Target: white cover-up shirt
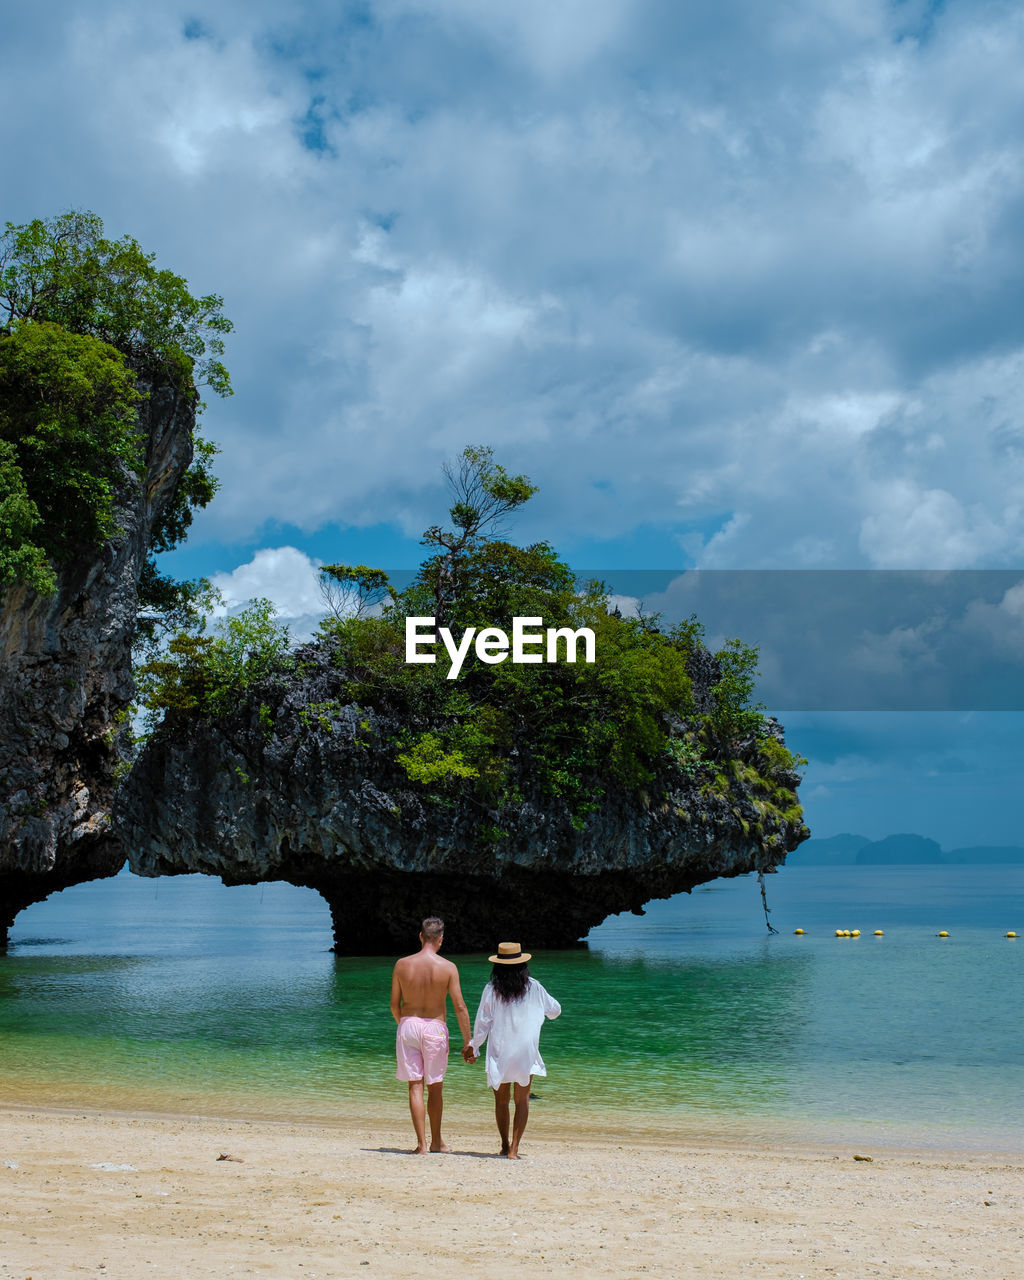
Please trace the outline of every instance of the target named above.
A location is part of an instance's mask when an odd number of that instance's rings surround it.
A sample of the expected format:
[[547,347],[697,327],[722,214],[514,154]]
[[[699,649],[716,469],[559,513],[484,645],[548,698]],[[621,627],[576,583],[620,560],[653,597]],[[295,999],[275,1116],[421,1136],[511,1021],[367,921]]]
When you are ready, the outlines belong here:
[[557,1018],[561,1011],[561,1006],[536,979],[529,978],[526,993],[521,1000],[507,1004],[497,997],[490,981],[484,988],[476,1016],[471,1044],[476,1054],[486,1039],[487,1046],[485,1067],[488,1084],[493,1090],[503,1083],[528,1085],[531,1075],[546,1076],[546,1069],[539,1052],[539,1036],[544,1020]]

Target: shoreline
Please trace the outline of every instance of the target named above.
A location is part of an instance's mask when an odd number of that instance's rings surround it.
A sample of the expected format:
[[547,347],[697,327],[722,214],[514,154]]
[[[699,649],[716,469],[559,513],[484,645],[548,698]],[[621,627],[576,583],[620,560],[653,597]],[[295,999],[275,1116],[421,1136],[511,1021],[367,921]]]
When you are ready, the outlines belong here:
[[[752,1153],[764,1152],[815,1153],[846,1156],[865,1153],[876,1159],[1006,1163],[1024,1168],[1024,1150],[1019,1146],[986,1145],[976,1134],[971,1141],[957,1141],[953,1134],[944,1141],[925,1141],[919,1132],[897,1135],[890,1130],[847,1134],[820,1123],[816,1127],[778,1122],[774,1132],[764,1132],[764,1125],[744,1127],[738,1124],[706,1124],[706,1117],[690,1115],[683,1121],[666,1114],[617,1111],[576,1112],[548,1117],[535,1103],[531,1108],[528,1135],[552,1142],[581,1142],[581,1133],[591,1131],[602,1135],[586,1141],[615,1146]],[[0,1118],[21,1116],[54,1119],[202,1125],[214,1127],[319,1132],[341,1134],[356,1129],[403,1133],[409,1122],[405,1093],[396,1092],[392,1104],[340,1098],[331,1116],[318,1113],[262,1113],[252,1109],[121,1106],[41,1101],[16,1101],[0,1096]],[[457,1142],[460,1130],[475,1136],[491,1132],[490,1109],[445,1096],[444,1125],[446,1141]]]
[[463,1267],[480,1278],[566,1274],[590,1277],[695,1275],[714,1280],[825,1276],[1009,1276],[1017,1265],[1024,1236],[1024,1157],[962,1150],[865,1150],[807,1142],[754,1144],[617,1128],[588,1133],[547,1117],[531,1117],[518,1163],[500,1159],[491,1117],[446,1106],[444,1134],[454,1154],[410,1157],[412,1131],[403,1097],[385,1112],[341,1108],[332,1123],[47,1108],[0,1102],[0,1210],[4,1223],[0,1275],[222,1276],[229,1274],[342,1279],[353,1274],[406,1278],[430,1264]]
[[[867,1152],[875,1156],[913,1160],[1002,1161],[1024,1167],[1024,1148],[1011,1144],[1000,1148],[973,1133],[968,1140],[957,1140],[956,1132],[926,1141],[919,1129],[900,1134],[881,1124],[871,1133],[861,1124],[858,1133],[847,1133],[822,1121],[801,1125],[769,1116],[743,1116],[747,1124],[694,1114],[616,1110],[570,1111],[548,1116],[535,1102],[530,1111],[530,1134],[554,1140],[574,1140],[589,1129],[602,1134],[604,1142],[642,1147],[706,1148],[710,1151],[770,1151],[842,1153]],[[382,1131],[401,1127],[407,1116],[406,1094],[397,1092],[391,1102],[340,1097],[332,1113],[259,1111],[252,1107],[218,1107],[213,1097],[210,1106],[115,1106],[86,1102],[17,1101],[0,1096],[0,1115],[27,1115],[71,1119],[141,1121],[164,1124],[244,1125],[253,1128],[311,1130],[340,1133],[357,1126],[374,1126]],[[444,1095],[444,1129],[489,1130],[490,1108]]]
[[[545,1095],[546,1079],[537,1078],[530,1120],[531,1131],[573,1135],[593,1129],[621,1141],[713,1146],[720,1149],[867,1150],[935,1158],[981,1157],[1024,1161],[1024,1126],[994,1129],[946,1123],[927,1126],[854,1116],[807,1118],[775,1112],[693,1108],[680,1103],[676,1108],[581,1105]],[[401,1084],[385,1076],[364,1093],[341,1092],[328,1101],[320,1089],[311,1097],[274,1095],[260,1091],[183,1093],[177,1086],[161,1090],[112,1084],[84,1088],[41,1080],[18,1081],[0,1076],[0,1113],[11,1112],[161,1120],[184,1119],[215,1123],[336,1129],[369,1120],[385,1128],[406,1111],[406,1092]],[[452,1075],[445,1090],[445,1122],[473,1129],[491,1114],[491,1092]]]

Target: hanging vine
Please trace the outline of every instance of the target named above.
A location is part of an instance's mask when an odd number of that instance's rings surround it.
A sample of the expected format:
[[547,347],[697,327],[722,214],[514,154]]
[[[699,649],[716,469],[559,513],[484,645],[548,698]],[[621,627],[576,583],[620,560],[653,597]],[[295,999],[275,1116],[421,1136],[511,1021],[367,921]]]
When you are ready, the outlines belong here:
[[778,930],[773,926],[770,920],[770,909],[767,903],[765,876],[765,870],[759,870],[757,874],[767,929],[770,934],[777,934]]

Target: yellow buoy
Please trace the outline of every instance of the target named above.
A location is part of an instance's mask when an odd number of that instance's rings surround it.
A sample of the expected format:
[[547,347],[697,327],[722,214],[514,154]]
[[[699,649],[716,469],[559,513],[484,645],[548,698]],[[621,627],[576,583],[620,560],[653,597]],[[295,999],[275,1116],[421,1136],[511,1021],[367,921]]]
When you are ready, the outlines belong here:
[[946,931],[940,931],[937,936],[944,938],[949,936],[949,933]]
[[874,931],[874,936],[879,937],[885,936],[882,930],[879,929]]
[[854,929],[851,934],[852,937],[859,937],[861,932],[859,929]]
[[803,935],[805,931],[801,927],[794,930],[794,935]]
[[835,937],[840,937],[844,936],[843,930],[839,929],[835,929]]
[[1014,931],[1009,931],[1004,935],[1008,938],[1016,938],[1018,934]]

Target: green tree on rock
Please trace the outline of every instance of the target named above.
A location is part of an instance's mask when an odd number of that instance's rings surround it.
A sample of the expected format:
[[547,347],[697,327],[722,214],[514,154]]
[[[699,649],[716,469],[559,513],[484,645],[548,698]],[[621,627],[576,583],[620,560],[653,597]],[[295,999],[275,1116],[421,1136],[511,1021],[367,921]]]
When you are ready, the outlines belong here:
[[155,266],[155,254],[147,253],[129,235],[115,241],[104,237],[102,219],[90,212],[71,211],[53,218],[16,225],[8,222],[0,239],[0,327],[7,328],[17,320],[50,322],[68,330],[100,339],[153,371],[159,369],[175,378],[183,389],[207,384],[220,395],[231,394],[229,374],[220,360],[224,348],[223,336],[234,327],[222,313],[223,299],[217,295],[192,296],[183,277]]
[[[137,424],[141,380],[170,383],[199,407],[200,385],[229,396],[231,383],[221,359],[224,335],[232,330],[218,295],[193,296],[183,278],[163,268],[129,236],[115,241],[104,236],[102,220],[90,212],[69,212],[54,218],[6,225],[0,240],[0,594],[19,582],[46,594],[56,589],[55,567],[112,536],[117,489],[129,473],[142,474],[146,449]],[[211,469],[214,445],[196,438],[194,457],[151,535],[150,550],[140,581],[141,631],[151,631],[160,615],[183,618],[197,597],[202,584],[173,582],[158,571],[153,554],[173,548],[186,534],[195,508],[207,505],[218,488]]]
[[525,475],[510,476],[503,466],[494,462],[492,449],[482,446],[466,446],[455,466],[446,463],[443,470],[454,498],[449,513],[454,528],[448,530],[436,525],[425,530],[421,545],[438,549],[421,565],[417,583],[429,590],[433,614],[441,626],[453,621],[453,609],[465,603],[471,580],[478,580],[481,569],[480,552],[504,525],[509,515],[531,498],[537,489]]

